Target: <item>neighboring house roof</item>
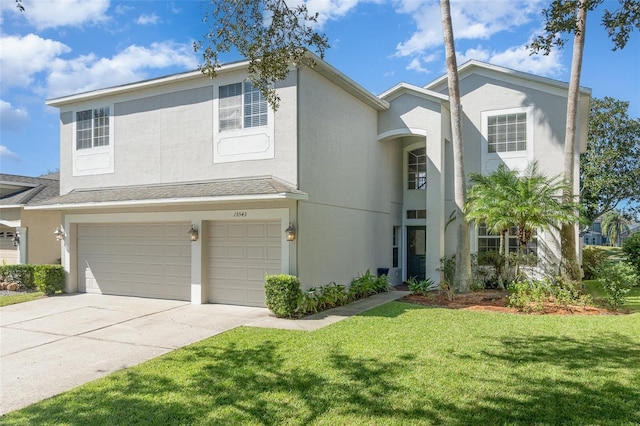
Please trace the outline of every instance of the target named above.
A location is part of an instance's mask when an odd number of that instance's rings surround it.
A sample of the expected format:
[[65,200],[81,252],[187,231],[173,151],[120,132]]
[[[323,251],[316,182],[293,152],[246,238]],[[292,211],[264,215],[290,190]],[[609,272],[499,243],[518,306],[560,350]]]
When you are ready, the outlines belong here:
[[39,203],[55,197],[59,196],[60,192],[59,185],[59,175],[56,173],[38,177],[33,177],[5,174],[0,174],[0,208],[4,208],[26,206]]
[[148,185],[74,190],[67,194],[47,200],[28,208],[29,210],[86,208],[112,206],[139,206],[163,204],[182,204],[205,203],[220,201],[240,201],[291,198],[289,199],[307,199],[307,194],[286,183],[272,177],[257,177],[242,179],[217,180],[202,182],[194,182],[160,185]]

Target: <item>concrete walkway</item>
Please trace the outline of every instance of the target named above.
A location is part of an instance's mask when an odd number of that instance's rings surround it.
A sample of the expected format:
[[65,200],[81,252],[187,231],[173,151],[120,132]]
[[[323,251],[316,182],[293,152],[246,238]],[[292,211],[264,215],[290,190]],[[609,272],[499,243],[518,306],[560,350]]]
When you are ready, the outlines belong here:
[[391,291],[298,320],[276,319],[267,309],[226,305],[193,305],[188,302],[87,294],[60,295],[20,304],[0,308],[0,415],[26,406],[124,368],[130,367],[176,349],[240,326],[250,326],[312,331],[404,296],[407,292]]

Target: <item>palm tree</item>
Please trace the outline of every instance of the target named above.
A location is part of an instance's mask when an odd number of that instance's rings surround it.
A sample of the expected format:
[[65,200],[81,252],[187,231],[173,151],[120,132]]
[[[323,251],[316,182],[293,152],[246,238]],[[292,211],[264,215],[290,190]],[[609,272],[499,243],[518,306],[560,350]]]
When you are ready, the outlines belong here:
[[447,69],[452,135],[454,182],[454,195],[456,207],[456,218],[458,223],[456,259],[454,285],[460,292],[469,292],[472,280],[471,271],[469,231],[469,226],[464,211],[466,200],[466,185],[463,153],[464,149],[462,127],[462,114],[457,65],[454,42],[453,30],[449,0],[441,0],[441,14]]
[[629,231],[629,220],[618,211],[611,211],[602,216],[601,226],[603,234],[609,239],[609,245],[618,246],[618,236],[622,233]]
[[[549,178],[538,170],[537,163],[533,163],[521,177],[516,171],[509,170],[502,163],[495,172],[486,176],[471,173],[471,180],[473,184],[469,191],[469,200],[465,207],[468,217],[476,222],[481,221],[485,223],[491,232],[504,235],[509,228],[516,227],[520,253],[522,253],[533,236],[536,229],[558,228],[561,224],[576,222],[578,218],[575,204],[563,202],[562,195],[568,188],[567,182],[560,176]],[[501,240],[501,250],[504,254],[505,244]]]
[[502,163],[495,172],[488,175],[484,175],[477,173],[470,174],[470,180],[471,186],[468,193],[468,199],[466,207],[467,218],[477,223],[484,223],[491,234],[500,235],[500,242],[499,255],[506,255],[506,232],[516,224],[512,222],[513,212],[509,212],[513,207],[513,190],[517,188],[518,176],[517,171],[510,170]]

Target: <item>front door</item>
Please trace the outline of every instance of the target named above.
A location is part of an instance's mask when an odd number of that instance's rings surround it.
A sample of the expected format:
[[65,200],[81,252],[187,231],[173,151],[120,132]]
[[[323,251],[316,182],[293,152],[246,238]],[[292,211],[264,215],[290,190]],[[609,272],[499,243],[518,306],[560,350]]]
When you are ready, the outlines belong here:
[[407,229],[407,258],[406,273],[407,279],[412,277],[418,280],[424,280],[426,277],[426,226],[409,226]]

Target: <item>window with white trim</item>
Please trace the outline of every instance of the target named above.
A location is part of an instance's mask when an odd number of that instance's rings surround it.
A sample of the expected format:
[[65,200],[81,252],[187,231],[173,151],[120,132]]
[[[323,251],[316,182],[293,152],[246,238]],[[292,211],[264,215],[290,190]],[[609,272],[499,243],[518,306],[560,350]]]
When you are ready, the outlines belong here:
[[427,175],[427,161],[426,148],[418,148],[407,153],[408,177],[408,190],[422,190],[426,189]]
[[[490,233],[484,223],[481,223],[476,226],[478,231],[477,250],[479,253],[484,252],[498,252],[500,247],[500,235]],[[512,227],[507,232],[506,236],[508,253],[516,253],[519,249],[519,242],[517,238],[517,233],[518,229],[516,227]],[[534,232],[525,249],[525,254],[537,254],[537,237],[535,232]]]
[[400,256],[399,249],[401,238],[402,227],[398,226],[394,226],[393,229],[392,252],[392,267],[395,268],[399,267],[399,262]]
[[225,85],[219,87],[219,130],[223,131],[265,126],[268,124],[268,106],[266,100],[260,91],[249,82]]
[[100,107],[76,112],[76,150],[87,149],[102,146],[108,146],[110,143],[109,121],[110,107]]
[[526,151],[527,147],[527,114],[523,111],[518,113],[487,116],[487,130],[488,152],[492,153],[499,152]]

